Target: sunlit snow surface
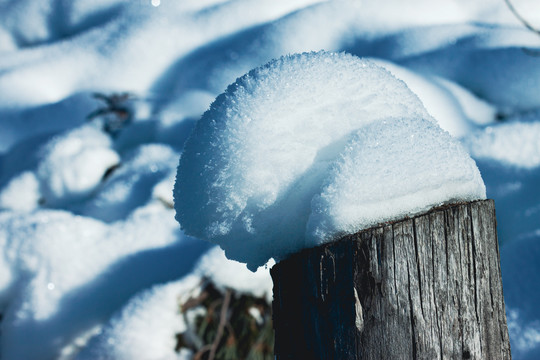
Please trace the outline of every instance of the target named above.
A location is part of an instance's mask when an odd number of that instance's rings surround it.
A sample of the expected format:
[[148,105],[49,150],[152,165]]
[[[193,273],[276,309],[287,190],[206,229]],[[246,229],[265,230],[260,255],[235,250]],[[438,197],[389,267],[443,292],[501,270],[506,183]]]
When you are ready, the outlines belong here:
[[[215,98],[241,75],[283,55],[308,51],[343,51],[370,59],[404,81],[443,128],[461,139],[480,169],[488,197],[496,200],[504,288],[514,360],[540,358],[540,261],[540,174],[538,142],[540,73],[540,38],[520,23],[501,0],[432,2],[424,0],[403,1],[239,0],[161,0],[158,4],[149,0],[0,0],[0,314],[0,359],[68,359],[92,355],[97,359],[133,358],[134,349],[149,349],[166,360],[178,357],[169,347],[179,324],[170,322],[175,293],[184,291],[182,285],[162,285],[196,277],[191,267],[208,248],[208,243],[181,234],[172,209],[172,191],[178,160],[193,126]],[[132,122],[114,138],[102,131],[97,122],[86,122],[85,117],[104,104],[93,97],[92,93],[132,92]],[[540,10],[537,0],[512,0],[515,7],[533,26],[540,27]],[[164,319],[162,328],[149,320]]]
[[475,164],[457,141],[438,127],[417,98],[406,86],[381,67],[357,57],[342,53],[313,52],[283,57],[254,70],[239,79],[220,95],[198,122],[185,147],[180,163],[174,192],[177,219],[188,234],[218,243],[226,252],[228,258],[244,262],[253,270],[266,263],[270,257],[279,260],[305,247],[330,241],[380,223],[414,215],[449,202],[485,199],[485,188]]
[[384,222],[401,219],[425,212],[434,207],[450,203],[485,199],[485,187],[475,163],[457,141],[430,121],[420,118],[384,118],[362,128],[353,134],[351,139],[325,179],[321,193],[314,196],[311,202],[312,211],[307,224],[308,245],[322,243]]
[[206,279],[212,279],[217,287],[224,290],[232,287],[240,294],[247,294],[258,297],[264,297],[271,301],[272,295],[272,281],[266,269],[262,268],[255,272],[248,271],[241,263],[228,260],[221,249],[214,247],[205,254],[195,266],[193,273],[180,280],[157,286],[143,292],[130,301],[121,312],[116,315],[104,329],[100,329],[99,333],[79,355],[78,359],[94,360],[105,354],[111,359],[120,360],[138,359],[143,360],[166,359],[190,359],[192,354],[189,350],[181,354],[174,354],[175,340],[173,335],[186,330],[186,325],[183,318],[177,309],[178,303],[198,294],[200,284]]

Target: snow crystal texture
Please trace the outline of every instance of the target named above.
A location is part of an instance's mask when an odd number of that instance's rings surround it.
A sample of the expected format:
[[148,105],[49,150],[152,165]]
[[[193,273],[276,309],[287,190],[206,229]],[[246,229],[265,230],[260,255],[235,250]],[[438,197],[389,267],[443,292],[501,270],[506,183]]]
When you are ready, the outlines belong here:
[[[178,169],[174,193],[177,219],[188,234],[217,243],[225,250],[228,257],[246,263],[251,270],[265,264],[269,258],[280,259],[307,246],[332,240],[339,234],[360,229],[404,215],[410,215],[450,201],[485,198],[485,189],[477,168],[465,151],[447,134],[439,129],[418,98],[405,84],[374,63],[343,53],[318,52],[282,57],[252,71],[240,78],[218,97],[198,123],[186,144]],[[368,216],[342,209],[367,206],[374,215]],[[345,179],[361,171],[366,176],[356,179]],[[421,138],[419,143],[403,138],[412,135]],[[352,169],[352,165],[366,169]],[[322,205],[327,200],[334,203]]]
[[475,163],[459,143],[435,124],[424,119],[409,119],[384,120],[370,124],[356,132],[329,175],[321,195],[315,196],[312,202],[312,212],[308,224],[308,238],[314,245],[340,235],[350,234],[385,221],[395,220],[427,211],[434,205],[460,201],[474,200],[485,196],[485,188]]

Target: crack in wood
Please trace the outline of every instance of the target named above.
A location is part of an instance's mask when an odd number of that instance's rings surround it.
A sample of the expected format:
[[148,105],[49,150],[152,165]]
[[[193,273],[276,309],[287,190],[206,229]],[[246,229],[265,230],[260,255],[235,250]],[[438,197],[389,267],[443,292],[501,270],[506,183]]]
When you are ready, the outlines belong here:
[[493,201],[487,200],[447,207],[416,217],[366,230],[337,242],[328,244],[296,254],[274,266],[271,271],[274,282],[274,324],[276,331],[276,359],[400,359],[404,358],[427,359],[511,359],[500,276],[500,269]]
[[408,290],[409,304],[410,323],[411,329],[411,333],[412,353],[412,357],[413,359],[417,359],[417,348],[418,340],[416,336],[416,329],[414,313],[414,308],[413,301],[411,295],[411,281],[410,270],[408,262],[407,263],[407,272],[409,291]]
[[355,315],[356,313],[355,320],[355,325],[359,332],[362,332],[364,328],[364,323],[362,306],[360,301],[358,295],[356,288],[353,288],[354,292],[355,300]]
[[417,233],[416,226],[416,219],[413,219],[413,225],[412,227],[413,231],[413,235],[414,245],[416,257],[416,263],[418,275],[417,278],[418,278],[419,294],[420,303],[420,307],[422,314],[422,316],[425,320],[424,310],[423,297],[422,286],[422,282],[423,272],[422,272],[420,267],[422,262],[420,259],[420,253],[418,245]]

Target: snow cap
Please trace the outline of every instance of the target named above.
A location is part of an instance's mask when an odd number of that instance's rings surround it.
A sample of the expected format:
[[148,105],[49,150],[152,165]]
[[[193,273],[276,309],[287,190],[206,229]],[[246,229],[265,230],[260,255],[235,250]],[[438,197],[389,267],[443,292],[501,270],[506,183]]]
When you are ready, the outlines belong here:
[[174,192],[176,218],[187,233],[219,244],[229,258],[246,263],[252,271],[272,257],[278,261],[303,248],[334,240],[341,234],[356,231],[387,221],[423,212],[431,207],[450,202],[485,198],[485,188],[475,163],[454,139],[439,127],[418,98],[405,84],[374,63],[345,53],[313,52],[281,57],[242,76],[217,98],[198,123],[187,142],[179,164]]

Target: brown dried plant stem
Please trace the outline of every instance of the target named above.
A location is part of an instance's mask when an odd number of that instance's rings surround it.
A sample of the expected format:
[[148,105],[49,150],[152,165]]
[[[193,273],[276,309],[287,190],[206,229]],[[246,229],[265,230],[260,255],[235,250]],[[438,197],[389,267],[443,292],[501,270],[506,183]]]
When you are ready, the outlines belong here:
[[540,30],[537,29],[533,26],[524,18],[519,14],[513,5],[510,1],[511,0],[504,0],[507,6],[514,15],[526,28],[535,33],[539,35],[540,35]]
[[220,316],[220,320],[217,331],[216,337],[211,347],[209,356],[208,360],[214,360],[219,343],[223,335],[223,331],[226,326],[229,308],[232,292],[228,289],[225,294],[223,303],[221,309]]

